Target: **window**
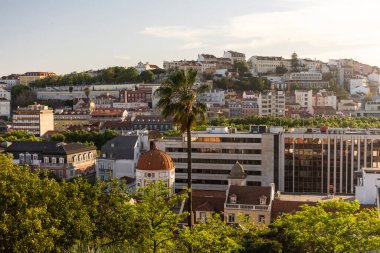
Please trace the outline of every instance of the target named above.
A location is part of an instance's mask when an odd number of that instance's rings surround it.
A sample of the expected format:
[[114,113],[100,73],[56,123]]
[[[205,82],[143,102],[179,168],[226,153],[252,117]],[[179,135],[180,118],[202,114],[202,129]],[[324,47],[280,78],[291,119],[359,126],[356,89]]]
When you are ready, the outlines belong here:
[[77,156],[73,156],[73,161],[76,162],[78,161],[78,157]]
[[93,154],[91,153],[89,153],[89,158],[92,159],[93,158]]
[[64,163],[64,158],[59,158],[59,163],[62,164]]
[[237,197],[236,194],[232,194],[230,197],[230,203],[235,204],[236,204]]
[[44,163],[49,163],[49,157],[44,157]]
[[267,197],[264,195],[263,194],[260,198],[260,205],[265,205],[266,203]]
[[78,158],[80,162],[81,161],[83,160],[83,156],[81,155],[77,156],[80,158]]
[[265,215],[258,215],[258,222],[261,223],[265,223]]
[[52,156],[51,161],[54,165],[56,163],[56,159],[57,158],[53,157]]
[[24,154],[19,154],[19,158],[22,162],[24,159]]
[[229,214],[228,215],[228,223],[235,223],[235,214],[233,213]]
[[61,170],[59,170],[59,178],[62,178],[63,176],[63,171]]
[[200,212],[200,219],[202,222],[206,222],[206,212]]
[[38,160],[38,155],[37,154],[33,154],[33,160]]
[[250,215],[249,214],[245,214],[244,217],[245,222],[248,222],[250,219]]

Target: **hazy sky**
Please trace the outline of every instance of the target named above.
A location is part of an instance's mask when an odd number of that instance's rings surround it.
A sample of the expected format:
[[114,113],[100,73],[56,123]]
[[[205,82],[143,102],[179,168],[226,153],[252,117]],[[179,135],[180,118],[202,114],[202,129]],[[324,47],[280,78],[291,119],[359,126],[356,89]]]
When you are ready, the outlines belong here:
[[318,58],[325,61],[331,58],[352,58],[368,64],[380,66],[380,33],[378,29],[380,21],[380,1],[376,0],[205,0],[142,0],[136,1],[114,0],[0,0],[0,75],[33,71],[52,71],[60,74],[112,66],[134,66],[138,61],[148,62],[162,66],[163,60],[196,59],[198,53],[210,53],[221,57],[224,50],[233,50],[244,52],[248,58],[254,55],[280,56],[287,57],[295,50],[300,57]]

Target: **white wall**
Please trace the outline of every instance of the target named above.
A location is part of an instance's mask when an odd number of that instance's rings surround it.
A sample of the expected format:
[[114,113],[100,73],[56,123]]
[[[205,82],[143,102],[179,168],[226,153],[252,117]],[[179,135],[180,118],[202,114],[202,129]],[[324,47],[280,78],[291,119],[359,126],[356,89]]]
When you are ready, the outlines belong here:
[[361,204],[376,204],[377,194],[377,188],[380,187],[380,174],[368,173],[363,172],[363,186],[356,186],[356,190],[355,197]]

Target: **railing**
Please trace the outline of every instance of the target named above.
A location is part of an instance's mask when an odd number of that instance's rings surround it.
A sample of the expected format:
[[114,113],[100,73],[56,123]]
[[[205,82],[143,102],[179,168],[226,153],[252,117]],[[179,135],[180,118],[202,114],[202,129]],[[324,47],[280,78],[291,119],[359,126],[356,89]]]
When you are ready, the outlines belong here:
[[265,211],[269,210],[269,206],[267,205],[255,205],[237,204],[225,204],[225,208],[232,209],[250,210],[261,210]]

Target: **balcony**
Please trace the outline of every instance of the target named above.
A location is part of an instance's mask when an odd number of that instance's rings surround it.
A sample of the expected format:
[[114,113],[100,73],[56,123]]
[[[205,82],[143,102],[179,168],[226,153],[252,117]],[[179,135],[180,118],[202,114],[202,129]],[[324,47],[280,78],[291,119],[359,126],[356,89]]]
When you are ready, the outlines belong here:
[[244,210],[251,210],[264,211],[268,211],[270,210],[270,206],[268,205],[256,205],[238,204],[225,204],[225,210],[227,207],[227,209]]

